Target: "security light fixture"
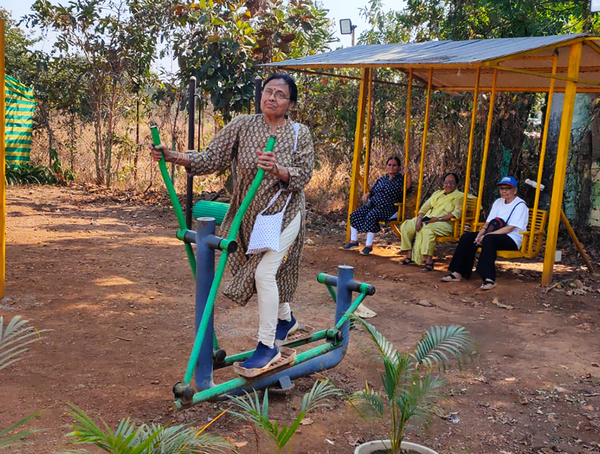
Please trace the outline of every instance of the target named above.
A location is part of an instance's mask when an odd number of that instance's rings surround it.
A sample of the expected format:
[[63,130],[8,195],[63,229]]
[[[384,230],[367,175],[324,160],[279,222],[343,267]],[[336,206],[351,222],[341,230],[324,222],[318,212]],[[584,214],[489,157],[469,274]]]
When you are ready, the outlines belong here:
[[352,36],[352,46],[354,46],[355,36],[355,30],[357,27],[356,25],[352,25],[352,23],[350,19],[340,19],[340,32],[342,35],[346,35],[351,34]]
[[340,19],[340,33],[344,35],[352,34],[353,30],[357,26],[353,26],[351,20],[349,19]]

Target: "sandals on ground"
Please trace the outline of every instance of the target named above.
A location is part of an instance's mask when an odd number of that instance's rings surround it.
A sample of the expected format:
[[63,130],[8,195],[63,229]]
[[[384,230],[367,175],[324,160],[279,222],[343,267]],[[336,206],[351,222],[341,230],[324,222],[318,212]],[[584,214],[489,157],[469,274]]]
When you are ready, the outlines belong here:
[[453,273],[451,273],[441,278],[441,281],[446,282],[459,282],[463,279],[462,278],[457,276]]
[[406,258],[398,263],[401,265],[408,265],[414,263],[412,259],[413,258],[406,257]]
[[483,283],[480,288],[482,289],[480,290],[490,290],[494,288],[497,284],[493,280],[489,279],[485,279]]
[[434,270],[434,262],[430,262],[432,263],[425,263],[421,271],[425,272],[429,272]]

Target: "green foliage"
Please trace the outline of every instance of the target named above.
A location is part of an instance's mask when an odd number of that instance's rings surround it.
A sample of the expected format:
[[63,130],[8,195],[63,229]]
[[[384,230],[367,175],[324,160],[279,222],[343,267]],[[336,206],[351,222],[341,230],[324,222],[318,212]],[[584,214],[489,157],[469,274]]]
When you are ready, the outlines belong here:
[[179,63],[182,79],[195,76],[201,89],[208,92],[214,109],[222,114],[225,121],[229,120],[234,112],[246,111],[254,93],[254,80],[259,64],[326,50],[328,44],[334,41],[331,21],[326,18],[326,12],[312,1],[294,0],[285,3],[281,0],[270,1],[260,0],[249,2],[242,0],[203,1],[198,4],[193,3],[187,7],[179,5],[172,10],[170,20],[176,28],[174,34],[174,51]]
[[150,65],[155,53],[160,14],[147,14],[144,5],[155,5],[151,2],[99,0],[84,0],[63,5],[54,5],[47,0],[37,0],[32,7],[33,13],[26,18],[28,25],[46,30],[54,30],[57,34],[55,48],[72,63],[70,78],[76,83],[77,90],[73,95],[79,94],[83,101],[74,105],[88,106],[94,123],[96,138],[94,147],[96,178],[98,183],[105,183],[110,187],[112,151],[116,119],[125,113],[132,91],[138,98],[149,72]]
[[600,25],[600,18],[589,13],[589,2],[579,1],[503,0],[446,0],[442,1],[420,0],[408,0],[402,10],[384,12],[382,0],[371,0],[361,14],[372,27],[360,35],[359,43],[385,43],[413,41],[482,39],[512,37],[539,36],[582,32],[597,33]]
[[16,167],[6,166],[5,176],[7,185],[32,184],[42,185],[47,184],[58,184],[65,185],[75,180],[76,176],[72,169],[64,169],[55,149],[50,150],[51,163],[50,167],[28,163],[24,163]]
[[36,412],[24,418],[16,423],[5,429],[0,429],[0,451],[5,449],[23,444],[22,440],[28,436],[39,431],[40,430],[29,430],[13,433],[13,432],[39,415],[42,412]]
[[280,454],[285,446],[293,436],[307,413],[319,407],[327,405],[324,400],[330,397],[338,396],[342,393],[327,380],[315,382],[311,390],[303,396],[301,408],[300,412],[294,421],[290,426],[279,425],[276,421],[274,422],[269,419],[269,413],[268,390],[265,390],[262,405],[256,392],[251,395],[247,393],[245,397],[231,396],[230,399],[236,406],[240,408],[240,412],[231,412],[236,416],[242,419],[247,420],[263,431],[274,443],[278,454]]
[[[185,454],[219,452],[232,448],[231,444],[219,437],[202,434],[203,429],[198,430],[187,425],[180,425],[169,427],[154,424],[150,425],[142,424],[138,426],[129,418],[123,419],[114,431],[101,419],[102,428],[81,409],[71,404],[70,416],[74,419],[73,431],[66,435],[74,439],[68,443],[92,445],[103,451],[113,454]],[[92,451],[82,450],[70,450],[63,453],[89,453]]]
[[[24,320],[20,316],[16,316],[11,319],[5,327],[3,316],[0,316],[0,371],[23,359],[23,355],[28,351],[30,344],[41,340],[41,333],[47,330],[37,330],[35,327],[28,325],[28,320]],[[14,433],[15,431],[32,419],[38,416],[40,411],[30,415],[7,428],[0,430],[0,451],[23,443],[20,441],[38,430],[29,430]]]
[[34,165],[30,163],[24,163],[17,167],[6,167],[6,172],[5,176],[7,185],[30,184],[36,184],[40,185],[45,184],[54,184],[57,182],[56,178],[48,167],[41,165]]
[[29,48],[42,38],[36,39],[31,38],[20,28],[18,23],[12,17],[9,11],[0,6],[0,18],[5,19],[5,70],[6,74],[28,84],[29,77],[27,77],[35,71],[35,62],[34,53]]
[[386,426],[392,454],[399,454],[406,424],[413,418],[426,424],[434,409],[438,391],[443,382],[439,372],[445,371],[455,359],[461,367],[469,357],[474,347],[473,341],[466,330],[461,326],[438,327],[430,328],[423,336],[411,353],[401,353],[372,325],[356,316],[352,316],[352,320],[364,328],[378,349],[385,370],[381,375],[383,392],[374,391],[367,382],[365,389],[351,395],[350,401],[362,417],[369,419],[381,419]]
[[33,327],[27,325],[29,320],[24,320],[19,316],[14,316],[4,328],[4,318],[0,315],[0,371],[22,359],[22,355],[28,351],[29,345],[42,339],[40,333],[46,330],[40,331]]
[[63,167],[61,161],[58,156],[56,149],[50,149],[51,166],[50,167],[56,179],[56,182],[60,184],[66,184],[75,180],[76,176],[72,169],[69,168],[65,169]]

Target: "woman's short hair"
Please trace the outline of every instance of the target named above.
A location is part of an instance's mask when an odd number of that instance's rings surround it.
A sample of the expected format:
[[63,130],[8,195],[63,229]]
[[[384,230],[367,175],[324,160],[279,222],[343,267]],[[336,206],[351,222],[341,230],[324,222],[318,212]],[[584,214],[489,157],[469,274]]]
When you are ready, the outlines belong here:
[[401,168],[401,162],[399,157],[395,156],[390,156],[386,161],[386,166],[388,162],[389,163],[390,160],[395,160],[399,168],[400,166]]
[[453,172],[446,172],[448,173],[444,174],[442,181],[445,181],[446,177],[450,175],[451,175],[454,177],[456,185],[458,186],[459,182],[459,178],[457,174]]
[[290,75],[283,73],[275,73],[266,79],[264,83],[263,82],[263,87],[267,85],[270,81],[279,79],[285,81],[288,86],[290,94],[290,101],[296,104],[298,96],[298,92],[296,84],[294,80]]

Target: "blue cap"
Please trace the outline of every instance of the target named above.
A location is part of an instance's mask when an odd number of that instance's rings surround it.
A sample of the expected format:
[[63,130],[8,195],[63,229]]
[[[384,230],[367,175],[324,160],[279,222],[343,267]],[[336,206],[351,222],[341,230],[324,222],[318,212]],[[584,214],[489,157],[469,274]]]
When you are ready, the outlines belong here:
[[504,185],[508,185],[512,186],[516,188],[518,185],[516,178],[512,176],[506,176],[500,180],[497,186]]

